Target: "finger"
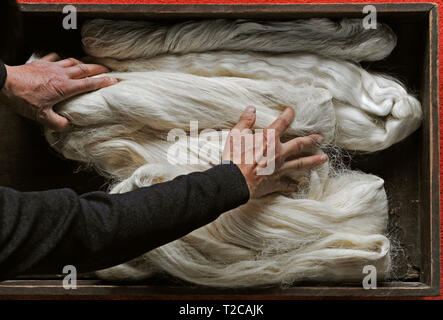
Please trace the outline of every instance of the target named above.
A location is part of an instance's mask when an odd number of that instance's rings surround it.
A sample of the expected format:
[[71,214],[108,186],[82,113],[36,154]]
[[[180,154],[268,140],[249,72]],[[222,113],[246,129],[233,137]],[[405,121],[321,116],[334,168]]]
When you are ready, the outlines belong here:
[[55,62],[61,60],[61,57],[56,53],[52,53],[48,54],[41,58],[41,60],[44,60],[50,62]]
[[58,114],[54,111],[50,109],[42,115],[42,116],[39,120],[39,122],[43,124],[45,126],[55,131],[60,132],[66,131],[71,128],[71,125],[68,119]]
[[255,123],[256,117],[256,111],[255,107],[249,105],[241,115],[239,120],[233,129],[240,130],[238,131],[242,131],[245,129],[251,129]]
[[82,64],[82,62],[74,58],[68,58],[57,62],[58,65],[65,68],[67,67],[71,67],[80,64]]
[[317,134],[313,134],[313,135],[302,137],[295,138],[282,144],[282,153],[284,158],[288,157],[289,156],[298,154],[305,150],[311,149],[318,144],[322,142],[323,138],[322,136]]
[[279,171],[282,173],[293,170],[305,170],[313,168],[322,164],[327,161],[328,157],[324,154],[318,154],[311,156],[303,157],[289,161],[285,162]]
[[67,68],[66,71],[68,75],[71,79],[79,79],[96,75],[109,72],[110,70],[107,68],[101,65],[95,64],[77,64],[77,65]]
[[65,92],[66,92],[64,99],[83,93],[93,91],[113,85],[119,81],[117,79],[109,77],[102,77],[94,78],[86,77],[86,78],[75,80],[71,80],[69,85]]
[[276,133],[276,137],[280,136],[290,125],[292,122],[294,118],[294,110],[291,108],[286,108],[282,114],[270,125],[268,129],[274,129]]

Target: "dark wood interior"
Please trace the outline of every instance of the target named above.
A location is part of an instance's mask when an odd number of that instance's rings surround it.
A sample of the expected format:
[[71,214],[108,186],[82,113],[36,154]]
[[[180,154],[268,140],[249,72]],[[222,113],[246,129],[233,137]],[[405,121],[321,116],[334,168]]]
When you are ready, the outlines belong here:
[[[379,284],[380,289],[367,291],[362,289],[360,284],[340,285],[302,284],[297,287],[232,291],[190,287],[185,284],[159,279],[136,286],[118,285],[106,294],[127,295],[137,291],[139,295],[243,295],[283,296],[314,295],[439,295],[439,238],[438,117],[437,48],[436,7],[430,4],[377,4],[378,21],[387,23],[398,36],[398,44],[390,57],[383,61],[361,64],[368,70],[390,74],[403,82],[422,102],[425,117],[423,126],[404,141],[393,146],[387,150],[370,154],[354,154],[349,164],[353,168],[378,175],[384,179],[389,201],[389,234],[399,242],[402,249],[395,257],[395,281]],[[90,170],[83,171],[79,164],[63,159],[48,147],[38,126],[15,115],[9,110],[0,109],[0,185],[12,187],[22,191],[64,187],[70,187],[80,193],[99,189],[105,190],[107,186],[105,180]],[[166,5],[162,6],[146,5],[83,5],[79,7],[79,27],[84,19],[103,17],[115,19],[150,19],[171,21],[220,17],[280,20],[314,17],[362,17],[361,5],[204,5],[182,6]],[[23,5],[25,26],[26,52],[21,59],[35,50],[56,51],[65,56],[82,57],[79,30],[64,30],[61,24],[62,18],[61,7],[57,5]],[[83,280],[90,285],[83,295],[105,295],[106,290],[99,286],[103,283],[92,280]],[[7,282],[0,286],[0,294],[15,294],[12,289],[7,290]],[[44,291],[50,296],[54,293]],[[33,284],[38,287],[39,281]]]

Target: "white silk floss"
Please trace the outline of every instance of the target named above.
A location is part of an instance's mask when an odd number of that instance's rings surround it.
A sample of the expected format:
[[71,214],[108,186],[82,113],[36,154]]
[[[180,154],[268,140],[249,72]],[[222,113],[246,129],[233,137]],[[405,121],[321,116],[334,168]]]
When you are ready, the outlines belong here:
[[[245,106],[254,105],[257,110],[256,128],[266,128],[287,105],[294,108],[296,117],[286,134],[286,138],[316,133],[324,137],[322,148],[373,152],[387,148],[408,136],[420,126],[422,118],[421,104],[394,78],[366,71],[354,62],[379,60],[387,57],[396,45],[396,37],[390,28],[380,23],[376,29],[365,30],[358,19],[344,19],[337,23],[326,19],[318,19],[277,22],[232,21],[220,19],[167,24],[138,21],[91,20],[83,25],[82,34],[84,48],[91,60],[109,67],[120,82],[113,86],[78,96],[58,105],[57,110],[75,125],[74,130],[61,134],[46,130],[47,141],[67,158],[90,164],[104,175],[117,181],[111,192],[120,193],[172,179],[178,175],[209,168],[219,162],[220,143],[208,143],[213,152],[196,165],[183,160],[173,165],[167,162],[167,152],[173,143],[165,139],[169,130],[176,128],[189,131],[189,120],[196,120],[200,130],[209,128],[217,130],[233,128]],[[293,194],[273,194],[246,204],[222,215],[215,221],[173,242],[151,251],[127,263],[97,272],[100,278],[114,280],[143,280],[157,273],[165,273],[196,284],[220,287],[242,287],[291,284],[301,281],[361,281],[363,266],[376,265],[379,279],[388,278],[391,268],[390,241],[386,236],[388,205],[383,180],[376,176],[346,169],[327,163],[304,174],[306,187]],[[183,145],[195,156],[197,151],[189,147],[203,142],[188,143],[192,136]]]

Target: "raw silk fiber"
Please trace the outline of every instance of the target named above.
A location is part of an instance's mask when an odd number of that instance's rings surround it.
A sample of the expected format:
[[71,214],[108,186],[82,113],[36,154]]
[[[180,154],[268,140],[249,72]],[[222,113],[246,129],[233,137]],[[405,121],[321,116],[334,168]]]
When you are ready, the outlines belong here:
[[[58,112],[70,119],[75,126],[69,133],[45,132],[49,143],[66,157],[87,163],[117,182],[111,192],[120,193],[172,179],[178,175],[209,168],[219,162],[226,135],[187,136],[180,139],[166,139],[170,130],[175,128],[190,131],[190,120],[198,121],[198,129],[231,129],[246,106],[253,105],[257,108],[256,128],[266,128],[287,106],[294,107],[296,117],[284,138],[316,133],[324,135],[323,150],[342,149],[373,152],[387,148],[405,138],[420,126],[422,115],[420,103],[395,79],[363,70],[354,61],[381,59],[389,55],[396,44],[396,37],[388,26],[379,25],[377,29],[364,30],[360,20],[343,20],[337,23],[326,19],[314,19],[283,22],[256,22],[244,20],[213,20],[163,25],[149,22],[94,20],[85,23],[82,30],[83,43],[90,60],[107,65],[121,81],[116,85],[76,97],[57,106]],[[292,194],[273,194],[246,204],[222,215],[215,221],[178,240],[151,251],[127,263],[97,272],[101,278],[112,280],[143,280],[157,273],[165,273],[192,283],[220,287],[241,287],[290,284],[301,281],[361,281],[363,265],[375,265],[379,279],[387,278],[391,269],[390,240],[386,237],[388,206],[383,180],[373,175],[339,168],[330,161],[316,169],[290,175],[300,183],[300,191]]]

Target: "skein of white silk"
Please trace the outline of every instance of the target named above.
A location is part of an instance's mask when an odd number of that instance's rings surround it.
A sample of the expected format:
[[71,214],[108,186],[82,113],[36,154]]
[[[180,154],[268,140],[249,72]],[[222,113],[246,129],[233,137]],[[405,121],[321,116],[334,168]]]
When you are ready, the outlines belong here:
[[[382,179],[374,176],[353,172],[340,173],[337,177],[330,176],[327,164],[311,172],[308,185],[310,189],[305,193],[288,196],[280,195],[270,195],[264,199],[251,201],[246,205],[222,215],[218,220],[174,242],[150,252],[126,264],[98,272],[101,278],[111,280],[142,280],[158,272],[164,272],[194,283],[223,287],[237,287],[275,284],[306,280],[326,281],[355,280],[360,278],[363,266],[369,264],[377,266],[379,280],[389,275],[390,262],[389,251],[389,241],[384,235],[387,222],[387,202]],[[196,170],[203,170],[217,163],[219,148],[223,148],[224,142],[199,141],[198,147],[206,146],[213,151],[206,157],[193,148],[191,138],[171,143],[146,134],[143,144],[121,139],[96,144],[96,151],[111,159],[115,157],[117,146],[122,153],[119,159],[125,159],[127,164],[119,163],[128,172],[144,163],[154,163],[142,166],[130,177],[115,187],[112,192],[125,192],[144,186],[169,180],[178,175]],[[183,165],[186,159],[176,159],[180,166],[164,165],[171,144],[188,148],[192,156],[199,157],[204,163],[197,165]],[[132,135],[131,139],[138,140],[137,135]],[[90,136],[84,130],[81,135]]]
[[[98,272],[99,277],[110,280],[129,280],[136,281],[148,278],[158,272],[166,272],[179,278],[198,284],[221,287],[244,287],[261,285],[288,284],[298,281],[355,281],[360,279],[363,266],[369,264],[376,266],[379,280],[387,277],[390,269],[389,240],[382,234],[386,231],[387,217],[387,202],[382,179],[374,176],[353,172],[344,172],[339,176],[327,179],[320,178],[314,170],[310,182],[311,188],[304,198],[294,198],[282,195],[271,195],[259,200],[251,201],[247,204],[222,215],[214,222],[180,239],[152,251],[128,263]],[[131,177],[115,187],[112,192],[124,192],[156,182],[166,181],[185,171],[172,166],[153,164],[141,167]]]
[[119,21],[96,19],[84,23],[82,30],[82,40],[85,52],[92,56],[101,57],[111,57],[123,60],[141,58],[148,58],[167,53],[177,53],[204,52],[218,50],[241,51],[250,51],[280,53],[302,51],[357,61],[378,61],[389,55],[396,45],[396,37],[392,30],[385,24],[378,24],[375,29],[364,29],[361,19],[343,19],[337,23],[327,19],[314,19],[287,21],[252,21],[243,19],[231,20],[221,19],[197,21],[189,21],[173,24],[157,23],[146,21]]
[[[167,141],[167,132],[173,128],[189,130],[189,120],[198,120],[199,130],[232,128],[246,105],[255,105],[257,109],[257,128],[267,127],[287,105],[294,108],[296,116],[285,138],[320,132],[325,138],[325,143],[353,150],[372,151],[384,149],[401,140],[419,127],[422,115],[420,105],[397,81],[384,76],[372,74],[349,62],[306,53],[270,54],[299,50],[310,51],[351,60],[375,60],[388,55],[395,45],[395,37],[387,26],[376,31],[364,31],[355,22],[344,20],[339,25],[323,19],[282,23],[259,23],[222,20],[184,23],[170,26],[160,26],[143,22],[116,22],[93,20],[83,28],[83,42],[88,53],[95,55],[95,60],[119,72],[110,74],[121,79],[117,85],[76,97],[57,106],[57,110],[75,125],[74,130],[66,133],[45,132],[49,143],[66,157],[91,164],[103,174],[121,182],[113,188],[114,194],[172,179],[178,175],[208,168],[218,163],[224,139],[207,141],[196,137]],[[141,280],[161,271],[196,284],[222,287],[241,287],[282,284],[308,280],[321,281],[361,281],[363,265],[376,265],[379,280],[390,275],[390,242],[385,235],[387,223],[387,201],[382,178],[354,171],[337,171],[326,164],[313,170],[289,175],[300,183],[300,191],[291,195],[275,194],[256,200],[222,215],[214,222],[180,239],[152,251],[130,262],[97,272],[101,278],[119,280]],[[171,150],[186,150],[174,155],[175,165],[167,165]],[[259,50],[268,53],[252,53],[226,52],[221,50]],[[201,161],[196,165],[189,162],[189,157]],[[189,53],[180,55],[158,55],[164,53]],[[211,152],[201,154],[202,147]],[[380,49],[373,44],[383,44]]]
[[[234,83],[233,78],[245,78],[257,80],[280,80],[295,87],[289,90],[287,86],[275,85],[273,92],[282,97],[284,93],[277,93],[279,88],[286,90],[286,95],[298,96],[300,91],[312,92],[312,97],[318,95],[314,89],[326,89],[332,95],[331,100],[336,114],[337,130],[340,134],[332,134],[337,138],[332,142],[340,147],[350,150],[356,150],[372,152],[385,149],[407,137],[420,126],[422,118],[421,106],[417,99],[407,93],[404,87],[394,80],[383,75],[371,74],[353,63],[330,59],[311,54],[288,54],[275,56],[263,54],[249,53],[219,52],[215,53],[189,54],[179,56],[166,55],[153,58],[124,61],[113,59],[95,59],[95,61],[119,72],[133,72],[138,70],[171,72],[197,75],[212,79],[222,77]],[[312,105],[319,104],[318,100],[308,97],[301,99],[297,97],[293,102],[301,100]],[[297,113],[303,123],[307,120],[304,116]],[[192,91],[199,92],[198,87]],[[325,130],[316,132],[323,134]],[[327,138],[332,136],[328,133]],[[260,88],[256,83],[255,87]]]

